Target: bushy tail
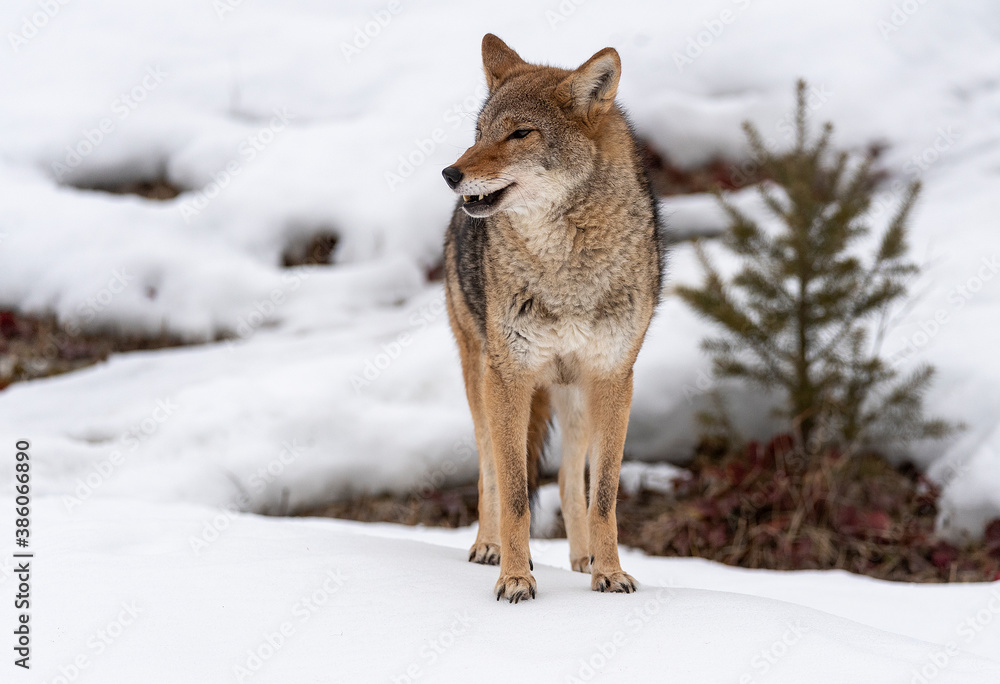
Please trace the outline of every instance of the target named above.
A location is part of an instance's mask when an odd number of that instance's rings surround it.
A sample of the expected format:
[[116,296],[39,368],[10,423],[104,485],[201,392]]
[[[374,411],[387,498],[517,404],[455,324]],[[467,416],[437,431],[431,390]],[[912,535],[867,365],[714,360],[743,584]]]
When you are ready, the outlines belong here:
[[527,467],[529,496],[532,496],[537,489],[541,474],[542,458],[551,418],[550,397],[547,388],[536,388],[532,398],[527,438]]

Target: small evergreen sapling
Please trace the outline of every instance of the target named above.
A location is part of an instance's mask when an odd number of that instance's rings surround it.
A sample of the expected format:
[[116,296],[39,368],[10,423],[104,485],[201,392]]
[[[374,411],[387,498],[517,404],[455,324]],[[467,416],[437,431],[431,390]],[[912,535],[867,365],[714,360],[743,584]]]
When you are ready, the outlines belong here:
[[[798,82],[794,148],[787,152],[768,150],[756,128],[748,122],[743,127],[763,177],[771,180],[759,186],[760,196],[776,230],[763,230],[756,220],[718,194],[730,222],[722,243],[742,260],[742,267],[730,281],[719,273],[700,246],[696,247],[707,277],[701,287],[678,287],[678,294],[690,307],[719,326],[723,334],[702,344],[712,357],[715,377],[748,380],[783,397],[777,412],[797,427],[803,443],[904,443],[914,438],[942,437],[955,427],[942,420],[927,420],[923,414],[923,398],[934,372],[925,364],[903,377],[878,354],[891,307],[905,297],[909,280],[919,269],[906,258],[907,223],[919,191],[919,182],[910,183],[895,214],[891,217],[873,254],[863,257],[853,249],[855,243],[870,232],[869,211],[880,175],[874,168],[875,150],[856,161],[846,152],[830,152],[832,125],[827,123],[816,140],[810,140],[806,114],[806,83]],[[714,424],[729,425],[721,396],[715,396]]]

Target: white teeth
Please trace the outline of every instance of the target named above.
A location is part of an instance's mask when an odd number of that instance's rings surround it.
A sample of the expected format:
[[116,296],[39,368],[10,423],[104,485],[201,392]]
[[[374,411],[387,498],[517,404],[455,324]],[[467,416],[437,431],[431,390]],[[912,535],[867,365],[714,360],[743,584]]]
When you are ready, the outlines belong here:
[[478,200],[482,200],[484,197],[485,196],[481,194],[478,196]]
[[463,199],[466,203],[467,202],[471,201],[471,196],[467,195],[463,195]]

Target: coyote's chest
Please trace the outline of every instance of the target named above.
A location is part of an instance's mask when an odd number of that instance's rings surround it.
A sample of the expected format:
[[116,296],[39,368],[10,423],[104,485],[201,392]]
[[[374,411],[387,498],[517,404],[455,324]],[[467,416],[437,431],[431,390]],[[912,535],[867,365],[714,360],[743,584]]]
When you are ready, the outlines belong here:
[[523,273],[523,286],[509,295],[510,304],[503,322],[506,340],[511,350],[526,366],[538,368],[553,362],[560,364],[581,362],[597,368],[614,368],[628,354],[637,333],[634,299],[628,287],[609,281],[608,274],[579,264],[575,267],[571,264],[549,273]]
[[598,369],[616,368],[633,353],[637,341],[644,333],[649,313],[641,303],[650,299],[643,287],[650,287],[639,266],[648,255],[641,253],[634,240],[612,238],[616,231],[578,228],[568,220],[544,223],[500,226],[487,257],[489,276],[485,287],[495,295],[490,297],[492,314],[488,316],[499,327],[500,341],[524,367],[539,370],[546,366],[571,371],[582,366]]

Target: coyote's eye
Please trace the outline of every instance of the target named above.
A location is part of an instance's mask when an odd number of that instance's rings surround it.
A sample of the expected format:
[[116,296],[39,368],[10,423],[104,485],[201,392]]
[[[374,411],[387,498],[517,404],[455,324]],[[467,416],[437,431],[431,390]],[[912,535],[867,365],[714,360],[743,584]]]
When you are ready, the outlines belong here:
[[533,129],[518,129],[509,135],[507,139],[509,140],[520,139],[526,137]]

